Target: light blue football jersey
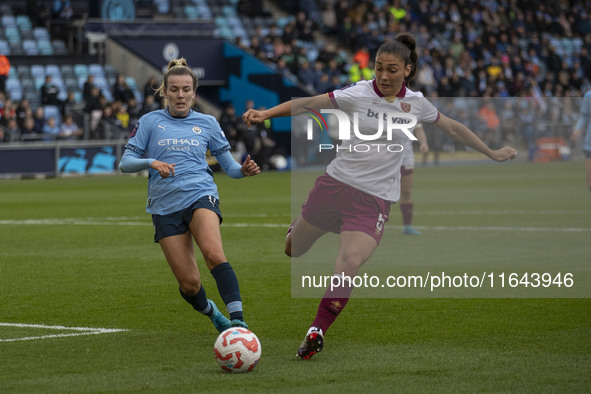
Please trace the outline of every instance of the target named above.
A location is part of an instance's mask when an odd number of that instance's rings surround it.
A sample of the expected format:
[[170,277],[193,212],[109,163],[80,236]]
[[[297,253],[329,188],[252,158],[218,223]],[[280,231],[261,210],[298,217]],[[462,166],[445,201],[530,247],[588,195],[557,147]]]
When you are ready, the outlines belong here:
[[156,170],[149,168],[148,195],[146,211],[152,214],[164,215],[185,209],[201,197],[210,195],[219,199],[217,187],[213,180],[213,174],[206,160],[206,155],[208,148],[214,157],[229,150],[230,146],[216,119],[212,116],[196,112],[191,110],[185,118],[174,118],[167,109],[154,111],[142,116],[131,135],[126,148],[142,156],[171,164],[176,164],[174,177],[162,178]]

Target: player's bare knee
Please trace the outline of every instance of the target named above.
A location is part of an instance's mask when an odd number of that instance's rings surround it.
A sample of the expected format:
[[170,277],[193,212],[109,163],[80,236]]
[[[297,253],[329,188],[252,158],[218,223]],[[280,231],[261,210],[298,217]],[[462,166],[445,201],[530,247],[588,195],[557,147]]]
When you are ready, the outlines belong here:
[[187,295],[189,296],[193,296],[197,294],[201,288],[200,278],[184,278],[180,280],[179,281],[179,286],[182,292]]
[[211,268],[226,261],[225,255],[222,251],[214,250],[203,250],[202,252],[204,259],[206,262],[207,266]]

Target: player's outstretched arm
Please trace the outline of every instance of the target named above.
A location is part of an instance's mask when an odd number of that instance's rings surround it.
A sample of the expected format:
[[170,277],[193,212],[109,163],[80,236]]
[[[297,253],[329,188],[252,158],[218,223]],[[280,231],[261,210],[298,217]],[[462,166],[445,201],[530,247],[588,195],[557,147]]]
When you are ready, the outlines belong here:
[[260,110],[250,109],[242,115],[243,120],[249,128],[253,124],[260,123],[268,119],[279,117],[285,117],[299,114],[305,112],[306,107],[317,109],[326,108],[324,109],[333,108],[328,94],[322,94],[316,96],[291,100],[287,101],[276,106],[265,110]]
[[504,147],[498,150],[492,150],[465,125],[442,114],[440,114],[440,118],[435,124],[440,130],[444,132],[455,140],[483,154],[493,160],[500,162],[516,158],[517,156],[517,150],[509,146]]

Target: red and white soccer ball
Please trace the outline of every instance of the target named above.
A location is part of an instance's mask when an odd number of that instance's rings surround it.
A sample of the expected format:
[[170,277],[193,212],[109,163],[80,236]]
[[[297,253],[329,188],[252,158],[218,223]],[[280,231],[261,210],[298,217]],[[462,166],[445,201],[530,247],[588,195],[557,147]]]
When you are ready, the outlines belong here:
[[260,359],[261,353],[261,345],[259,340],[253,332],[247,329],[238,327],[234,327],[221,332],[215,343],[214,348],[215,359],[222,369],[235,373],[248,372],[254,369]]

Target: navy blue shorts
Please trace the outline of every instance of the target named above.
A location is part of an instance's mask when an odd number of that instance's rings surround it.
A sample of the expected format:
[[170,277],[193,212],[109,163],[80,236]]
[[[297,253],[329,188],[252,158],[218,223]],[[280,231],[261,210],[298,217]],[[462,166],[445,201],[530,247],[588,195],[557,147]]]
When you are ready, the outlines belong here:
[[591,151],[584,150],[584,152],[583,150],[586,159],[587,159],[591,158]]
[[219,206],[219,201],[216,197],[210,196],[205,196],[200,198],[188,208],[166,215],[159,215],[153,214],[152,217],[155,233],[154,238],[154,242],[158,243],[160,239],[171,236],[184,234],[189,231],[189,225],[193,217],[193,213],[196,209],[203,208],[208,209],[214,212],[218,215],[221,224],[223,220]]

